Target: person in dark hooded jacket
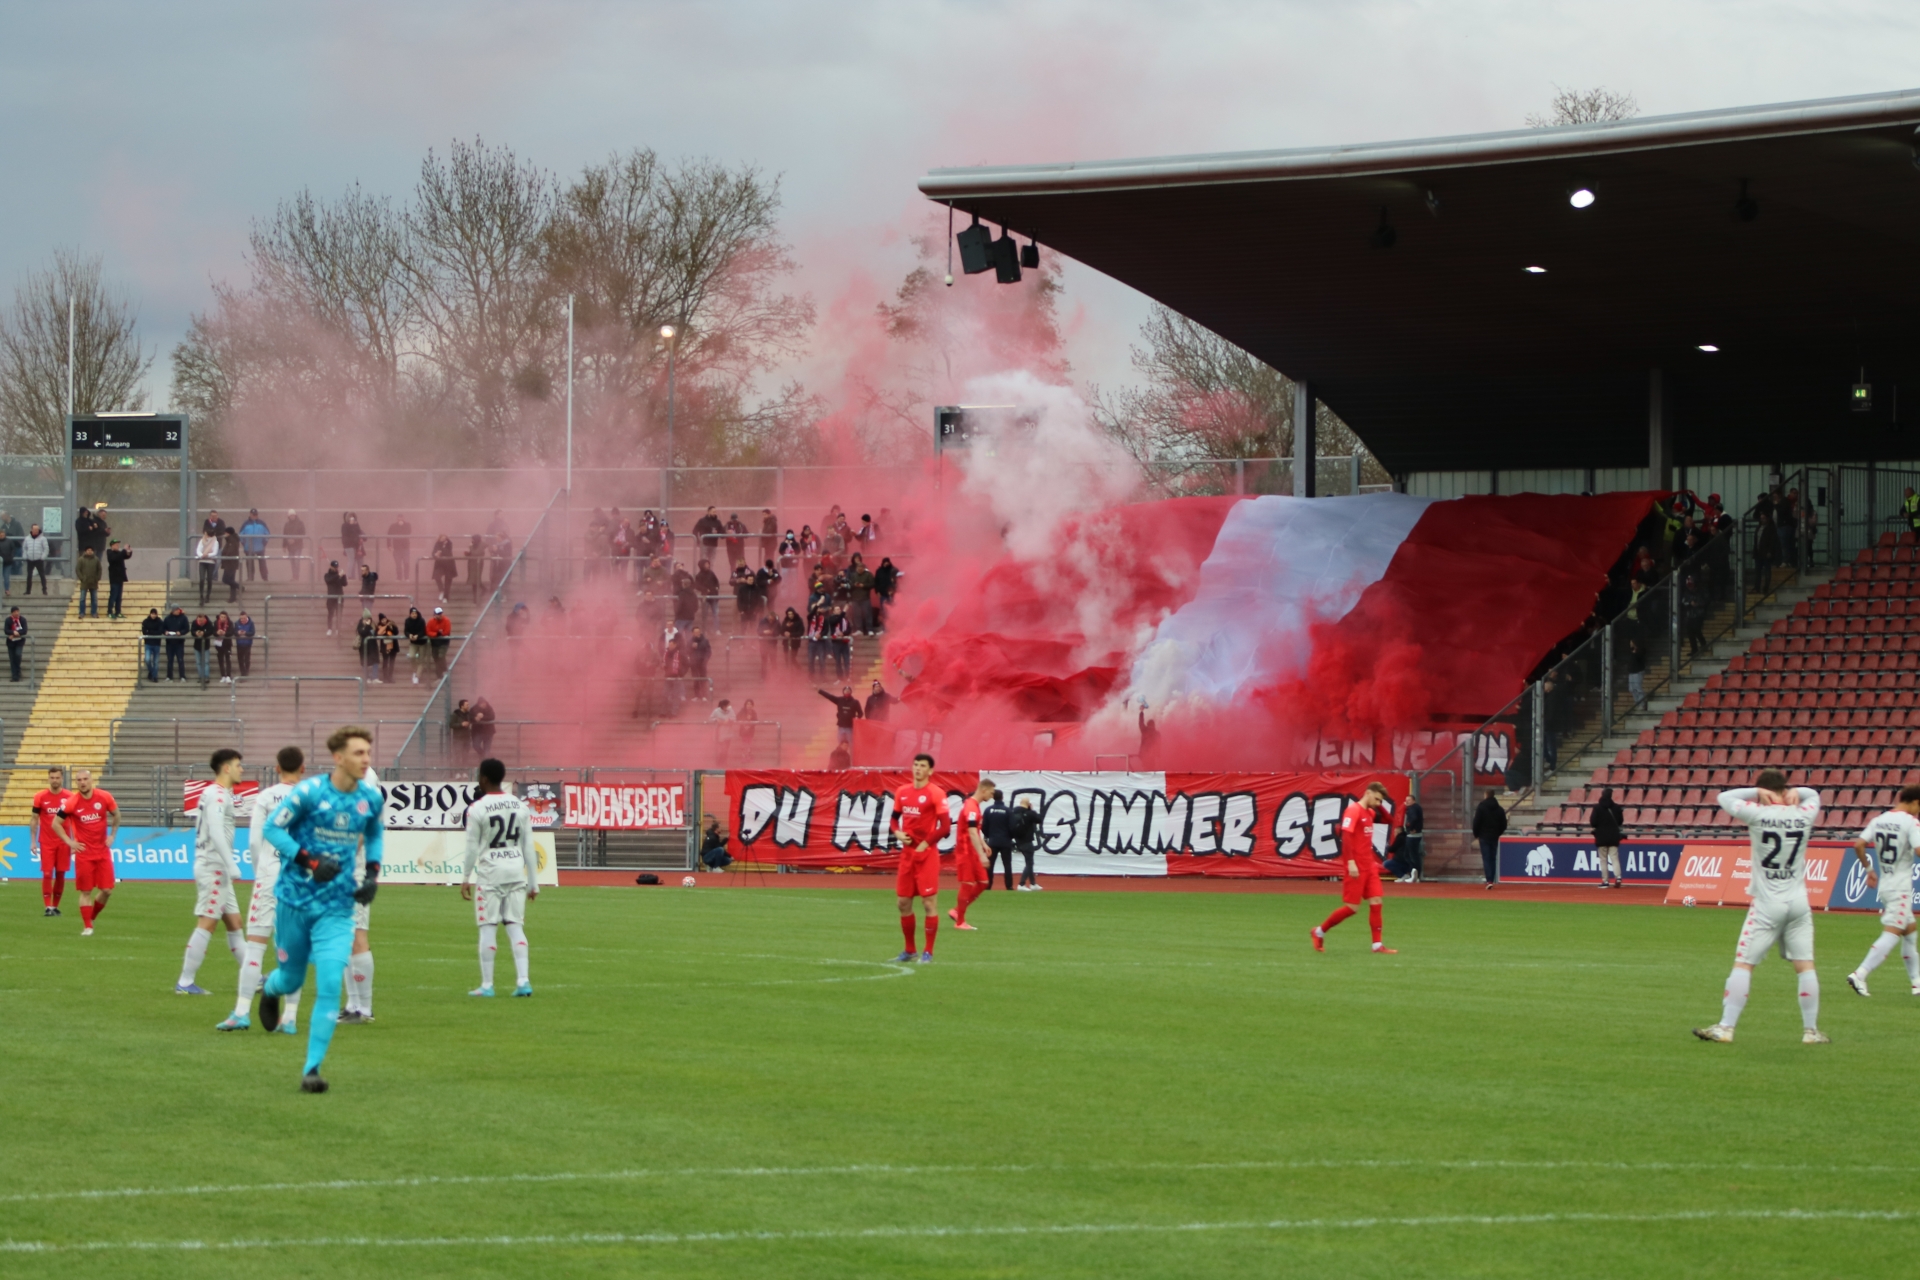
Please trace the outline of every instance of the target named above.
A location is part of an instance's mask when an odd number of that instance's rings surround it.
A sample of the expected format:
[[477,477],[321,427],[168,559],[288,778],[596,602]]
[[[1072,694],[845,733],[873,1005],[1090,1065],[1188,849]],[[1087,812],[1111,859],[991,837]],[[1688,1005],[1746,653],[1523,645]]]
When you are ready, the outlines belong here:
[[1498,880],[1498,849],[1500,836],[1506,831],[1508,824],[1507,814],[1494,791],[1488,790],[1483,800],[1474,812],[1471,831],[1480,848],[1483,862],[1483,872],[1486,889],[1492,889]]
[[1602,888],[1621,886],[1619,851],[1625,812],[1614,799],[1611,787],[1603,787],[1591,811],[1590,822],[1599,862]]

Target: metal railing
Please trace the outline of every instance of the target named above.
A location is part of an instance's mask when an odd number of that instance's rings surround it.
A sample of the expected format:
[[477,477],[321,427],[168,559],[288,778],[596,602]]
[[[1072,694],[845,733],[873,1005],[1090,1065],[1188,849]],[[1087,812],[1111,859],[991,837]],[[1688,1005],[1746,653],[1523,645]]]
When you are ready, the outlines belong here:
[[[244,750],[245,722],[238,718],[184,717],[120,717],[109,721],[109,749],[103,772],[112,772],[123,751],[122,736],[129,727],[165,727],[168,732],[159,735],[163,741],[170,739],[172,760],[167,762],[176,765],[188,763],[182,757],[183,743],[181,731],[183,726],[197,729],[212,726],[222,727],[228,735],[213,744]],[[199,748],[189,743],[188,748],[198,754]]]

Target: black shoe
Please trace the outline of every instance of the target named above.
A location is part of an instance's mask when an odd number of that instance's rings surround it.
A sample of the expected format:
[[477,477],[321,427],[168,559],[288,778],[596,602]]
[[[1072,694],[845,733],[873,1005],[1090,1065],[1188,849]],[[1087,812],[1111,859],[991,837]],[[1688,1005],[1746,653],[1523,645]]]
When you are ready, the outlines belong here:
[[301,1082],[301,1092],[318,1094],[327,1092],[329,1088],[328,1082],[315,1070],[306,1073]]
[[276,1031],[280,1021],[281,1009],[281,997],[262,991],[259,998],[258,1012],[262,1029],[268,1032]]
[[62,913],[58,907],[49,908],[49,915],[53,917],[60,917]]
[[43,905],[43,917],[51,917],[54,915],[54,911],[52,907]]

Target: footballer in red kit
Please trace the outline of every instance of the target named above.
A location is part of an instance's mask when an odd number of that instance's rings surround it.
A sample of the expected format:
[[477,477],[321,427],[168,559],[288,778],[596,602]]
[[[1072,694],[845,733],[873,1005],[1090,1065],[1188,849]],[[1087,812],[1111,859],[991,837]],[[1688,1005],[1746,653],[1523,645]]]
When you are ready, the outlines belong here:
[[33,824],[30,830],[30,837],[41,866],[43,883],[43,916],[59,916],[66,875],[71,865],[72,847],[65,838],[62,820],[66,803],[72,793],[64,788],[64,771],[56,766],[47,770],[47,788],[32,797]]
[[1375,813],[1387,800],[1385,786],[1378,782],[1371,782],[1358,801],[1346,807],[1340,823],[1341,857],[1343,876],[1342,904],[1322,924],[1311,931],[1310,939],[1315,951],[1324,951],[1325,933],[1357,913],[1357,907],[1363,900],[1368,904],[1373,952],[1394,955],[1395,949],[1386,947],[1382,940],[1382,915],[1383,895],[1379,860],[1373,841]]
[[77,768],[74,772],[75,789],[66,801],[62,823],[66,839],[75,856],[75,883],[81,897],[82,936],[91,936],[95,919],[103,912],[115,883],[111,843],[118,827],[117,806],[111,794],[94,786],[91,769]]
[[958,905],[946,913],[958,929],[973,932],[977,927],[966,920],[968,907],[987,889],[989,852],[981,830],[983,805],[993,797],[994,783],[982,777],[974,795],[966,800],[959,815],[954,852],[956,874],[959,882]]
[[[895,962],[932,962],[937,931],[939,868],[938,843],[951,827],[946,791],[932,782],[933,756],[921,752],[912,762],[912,780],[895,792],[893,829],[901,847],[896,883],[901,928],[906,947]],[[916,954],[914,932],[914,898],[923,900],[925,948]]]

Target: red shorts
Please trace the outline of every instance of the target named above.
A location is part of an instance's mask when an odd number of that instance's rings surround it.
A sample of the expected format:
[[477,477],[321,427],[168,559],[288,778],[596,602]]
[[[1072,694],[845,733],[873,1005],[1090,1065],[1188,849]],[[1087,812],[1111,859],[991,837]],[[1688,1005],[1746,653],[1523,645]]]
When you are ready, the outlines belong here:
[[74,859],[75,888],[82,893],[94,890],[112,890],[115,886],[115,876],[111,854],[97,855],[83,850]]
[[918,896],[931,898],[937,895],[940,865],[937,851],[930,847],[923,851],[908,849],[901,851],[896,878],[897,897],[904,898]]
[[1355,905],[1366,899],[1383,896],[1379,864],[1374,859],[1358,860],[1359,874],[1346,874],[1343,879],[1342,900],[1346,905]]
[[56,838],[41,841],[41,860],[43,869],[51,869],[61,873],[67,872],[71,866],[73,851],[65,842]]
[[957,877],[962,884],[986,884],[990,878],[978,857],[970,853],[957,853],[955,859],[955,869]]

